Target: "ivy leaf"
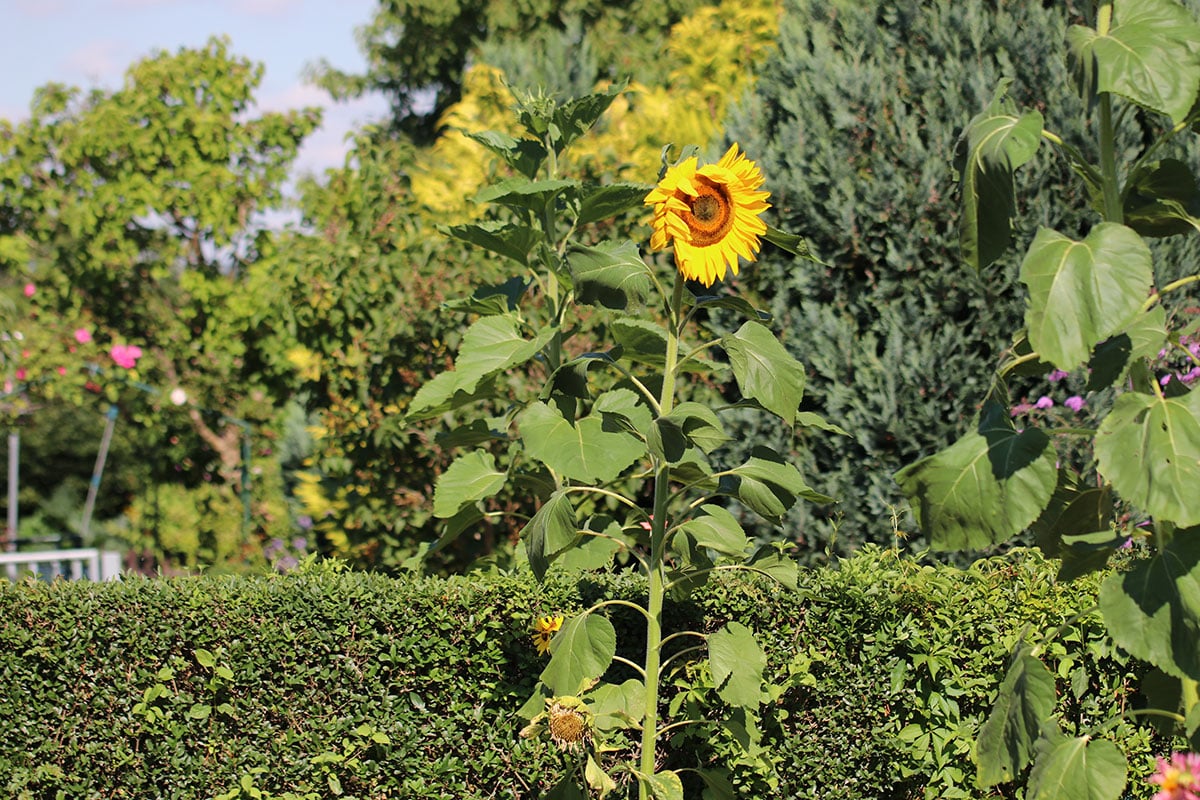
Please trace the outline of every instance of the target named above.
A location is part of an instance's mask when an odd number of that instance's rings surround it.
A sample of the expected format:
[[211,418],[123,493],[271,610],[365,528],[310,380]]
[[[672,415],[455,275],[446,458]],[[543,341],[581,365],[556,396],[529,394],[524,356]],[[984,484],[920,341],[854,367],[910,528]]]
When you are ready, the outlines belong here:
[[1106,740],[1094,740],[1087,736],[1067,737],[1054,725],[1048,725],[1037,744],[1037,756],[1029,777],[1027,795],[1028,800],[1119,800],[1124,792],[1127,776],[1127,762],[1124,755],[1114,743]]
[[977,766],[977,779],[981,788],[1012,781],[1030,761],[1044,720],[1053,712],[1056,700],[1054,677],[1042,662],[1032,654],[1028,645],[1022,642],[1013,655],[991,712],[980,729],[974,755]]
[[1164,397],[1138,392],[1127,392],[1119,396],[1100,426],[1095,441],[1095,451],[1101,473],[1110,480],[1118,494],[1158,519],[1169,520],[1184,527],[1200,524],[1200,503],[1196,503],[1196,490],[1200,483],[1200,392],[1193,390],[1181,396]]
[[964,260],[976,270],[986,267],[1002,255],[1012,242],[1011,221],[1015,214],[1014,171],[1034,157],[1040,143],[1044,117],[1037,111],[1026,111],[1018,116],[1014,103],[1006,95],[1012,79],[1003,79],[987,109],[971,120],[956,145],[955,162],[963,206],[960,224],[960,244]]
[[609,309],[623,310],[632,304],[639,305],[643,303],[652,289],[651,275],[635,244],[630,239],[617,242],[604,242],[591,247],[573,246],[567,257],[571,270],[577,296],[581,302],[601,305]]
[[722,338],[721,343],[726,352],[742,395],[757,401],[766,409],[780,417],[790,426],[794,423],[805,385],[805,369],[765,326],[755,322],[745,322],[738,331]]
[[604,483],[615,479],[622,472],[645,454],[646,446],[642,441],[606,422],[602,415],[593,414],[574,421],[566,420],[556,408],[539,401],[529,405],[518,419],[520,432],[529,458],[539,461],[562,476],[573,480]]
[[474,450],[458,457],[438,478],[434,494],[433,515],[438,518],[444,519],[454,516],[464,507],[491,496],[500,490],[506,481],[507,473],[496,468],[494,455],[482,450]]
[[538,510],[522,530],[520,536],[525,542],[529,562],[537,578],[541,580],[545,575],[552,557],[557,553],[573,544],[578,539],[578,525],[573,506],[568,495],[561,490],[554,493]]
[[766,664],[766,657],[750,629],[741,623],[731,621],[708,636],[709,658],[714,682],[717,686],[719,696],[731,705],[753,709],[758,707],[760,701],[762,677]]
[[589,613],[569,619],[551,642],[551,658],[539,679],[556,695],[573,696],[579,693],[586,684],[599,679],[609,667],[616,652],[616,637],[614,628],[608,618],[599,614]]
[[1113,25],[1105,35],[1084,26],[1073,25],[1067,32],[1068,56],[1078,83],[1087,97],[1092,91],[1118,94],[1145,108],[1167,115],[1177,124],[1185,119],[1196,100],[1200,83],[1200,28],[1185,7],[1171,0],[1117,0],[1113,4]]
[[1200,679],[1200,651],[1194,645],[1200,635],[1200,535],[1176,535],[1162,551],[1149,560],[1141,561],[1128,573],[1110,575],[1101,586],[1099,602],[1105,623],[1115,642],[1135,657],[1144,660],[1177,677]]
[[978,430],[968,433],[948,448],[905,467],[894,476],[911,505],[917,523],[928,536],[934,549],[947,550],[980,548],[1009,539],[1032,523],[1049,503],[1057,482],[1056,454],[1048,436],[1036,427],[1017,433],[1005,408],[994,401],[986,402]]
[[1025,319],[1031,344],[1043,359],[1066,371],[1071,371],[1085,362],[1096,345],[1121,330],[1136,317],[1153,284],[1153,271],[1150,251],[1142,238],[1130,228],[1114,223],[1101,223],[1092,229],[1083,241],[1077,241],[1046,228],[1039,230],[1020,268],[1020,279],[1029,289],[1029,303]]

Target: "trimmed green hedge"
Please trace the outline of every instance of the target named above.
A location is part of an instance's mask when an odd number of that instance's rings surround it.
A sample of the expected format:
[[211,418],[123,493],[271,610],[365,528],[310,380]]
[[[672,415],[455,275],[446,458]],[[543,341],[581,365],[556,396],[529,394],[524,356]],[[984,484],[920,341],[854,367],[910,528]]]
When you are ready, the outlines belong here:
[[[515,711],[528,697],[543,664],[528,633],[534,615],[581,609],[603,597],[638,599],[642,585],[622,576],[553,577],[541,587],[525,575],[393,579],[317,566],[292,575],[252,578],[129,579],[121,583],[0,583],[0,795],[19,798],[401,797],[406,798],[534,798],[558,768],[558,755],[540,741],[521,741]],[[737,766],[733,776],[741,797],[888,798],[1011,796],[974,790],[969,746],[998,686],[1008,649],[1026,627],[1035,634],[1086,612],[1048,651],[1058,675],[1064,729],[1074,732],[1138,701],[1132,689],[1142,668],[1107,647],[1094,612],[1095,583],[1056,585],[1053,565],[1026,551],[977,563],[971,570],[926,567],[874,548],[839,562],[839,568],[803,571],[798,593],[757,581],[713,583],[670,609],[669,627],[715,628],[732,618],[758,630],[782,693],[764,709],[763,737],[774,753],[774,777]],[[1150,797],[1151,752],[1169,748],[1146,729],[1123,724],[1110,731],[1130,755],[1133,797]],[[714,759],[732,764],[723,739],[679,739],[669,758],[681,766]],[[629,609],[614,608],[621,652],[638,659],[639,621]]]

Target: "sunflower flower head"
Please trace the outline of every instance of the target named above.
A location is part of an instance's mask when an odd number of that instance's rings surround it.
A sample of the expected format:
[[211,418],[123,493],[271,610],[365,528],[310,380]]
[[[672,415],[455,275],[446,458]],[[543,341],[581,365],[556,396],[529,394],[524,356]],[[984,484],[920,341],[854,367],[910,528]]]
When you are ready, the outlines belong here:
[[551,739],[560,749],[568,751],[578,751],[590,737],[591,723],[591,715],[585,705],[575,697],[565,697],[552,699],[547,705],[547,725]]
[[1155,794],[1153,800],[1200,800],[1200,754],[1192,753],[1174,753],[1169,761],[1158,757],[1156,773],[1149,780],[1160,787],[1160,791]]
[[737,275],[739,259],[754,260],[760,248],[760,237],[766,233],[766,225],[759,216],[769,207],[769,192],[760,190],[765,178],[756,164],[745,157],[735,142],[716,164],[699,166],[697,158],[691,157],[668,169],[660,182],[645,198],[644,203],[653,206],[651,249],[660,250],[673,243],[676,265],[683,277],[700,282],[707,287],[724,278],[727,268]]
[[550,643],[555,633],[560,629],[563,622],[563,615],[547,616],[536,619],[534,625],[533,638],[539,654],[546,654],[550,648]]

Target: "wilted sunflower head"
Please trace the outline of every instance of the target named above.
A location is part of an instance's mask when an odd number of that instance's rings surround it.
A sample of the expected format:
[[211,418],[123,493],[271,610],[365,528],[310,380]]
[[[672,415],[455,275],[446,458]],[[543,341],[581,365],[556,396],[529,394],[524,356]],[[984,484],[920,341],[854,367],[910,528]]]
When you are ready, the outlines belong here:
[[584,704],[575,697],[553,698],[547,705],[547,725],[552,741],[562,750],[580,750],[590,735],[592,716]]
[[554,635],[561,627],[563,620],[561,615],[547,616],[535,619],[533,637],[539,654],[546,654],[550,648],[550,643]]
[[653,206],[651,248],[659,251],[673,242],[677,268],[684,277],[710,286],[717,280],[724,279],[727,268],[737,275],[739,256],[749,261],[754,260],[760,248],[760,238],[767,230],[759,215],[771,206],[766,202],[769,192],[759,190],[765,180],[757,165],[740,153],[735,142],[717,164],[699,166],[696,157],[688,158],[668,170],[656,188],[646,196],[644,203]]

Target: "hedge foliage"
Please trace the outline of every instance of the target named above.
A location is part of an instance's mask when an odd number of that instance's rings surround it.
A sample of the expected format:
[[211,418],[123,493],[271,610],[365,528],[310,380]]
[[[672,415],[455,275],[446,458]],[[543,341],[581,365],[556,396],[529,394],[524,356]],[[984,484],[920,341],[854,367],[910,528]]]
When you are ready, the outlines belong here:
[[[737,278],[738,291],[757,294],[791,351],[809,367],[808,406],[853,434],[850,438],[819,435],[798,443],[813,487],[842,501],[835,507],[796,506],[786,526],[800,545],[819,555],[836,535],[835,551],[846,552],[863,541],[890,543],[890,516],[904,501],[892,478],[896,470],[955,441],[972,422],[1010,332],[1021,327],[1024,289],[1017,281],[1017,266],[1039,225],[1082,235],[1093,222],[1081,185],[1052,147],[1046,147],[1018,174],[1017,234],[1005,258],[978,274],[962,263],[958,245],[958,200],[952,165],[957,138],[969,120],[987,106],[1002,78],[1014,79],[1009,94],[1019,106],[1042,110],[1048,128],[1085,147],[1095,138],[1067,70],[1063,46],[1067,25],[1078,21],[1062,3],[1018,3],[989,0],[905,0],[880,4],[848,0],[785,0],[777,49],[750,96],[730,115],[726,135],[760,163],[772,192],[772,224],[805,237],[829,268],[822,269],[769,249]],[[1169,281],[1200,259],[1200,236],[1156,243],[1156,263]],[[784,447],[777,432],[748,415],[738,441]],[[1178,154],[1200,166],[1200,146]]]
[[[558,755],[540,742],[519,740],[517,709],[529,696],[543,664],[528,633],[535,615],[576,611],[604,597],[638,599],[643,587],[628,577],[603,575],[573,580],[559,573],[540,586],[526,574],[394,579],[316,566],[286,576],[134,579],[109,584],[0,582],[0,793],[13,798],[382,798],[533,798],[557,770]],[[831,568],[803,571],[797,593],[762,582],[715,582],[669,609],[668,628],[713,629],[733,618],[759,631],[777,690],[769,694],[762,732],[772,776],[739,765],[729,743],[719,738],[678,738],[667,759],[679,767],[711,760],[734,765],[733,778],[740,797],[940,798],[985,796],[974,790],[969,748],[1001,679],[1007,652],[1026,628],[1035,637],[1080,615],[1045,651],[1058,676],[1063,729],[1080,731],[1138,702],[1133,689],[1142,668],[1109,649],[1094,611],[1096,583],[1054,584],[1054,565],[1025,550],[978,563],[966,571],[927,566],[871,547]],[[1109,732],[1129,754],[1134,797],[1147,797],[1151,754],[1170,744],[1124,721]],[[621,653],[636,659],[641,618],[620,607],[613,610]]]

